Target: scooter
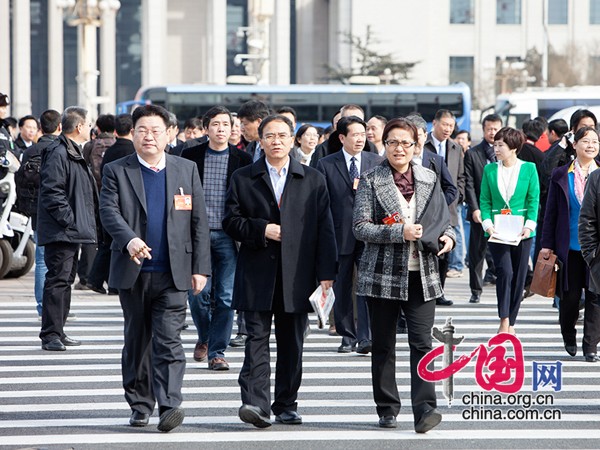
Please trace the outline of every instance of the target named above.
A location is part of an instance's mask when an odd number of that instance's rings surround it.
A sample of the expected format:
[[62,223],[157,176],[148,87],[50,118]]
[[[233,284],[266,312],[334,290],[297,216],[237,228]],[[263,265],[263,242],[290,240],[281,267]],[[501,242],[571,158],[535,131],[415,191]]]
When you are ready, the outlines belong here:
[[7,277],[17,278],[22,276],[30,271],[35,259],[35,246],[32,239],[33,233],[31,219],[11,210],[17,199],[15,179],[15,174],[20,166],[20,161],[8,150],[5,155],[0,158],[0,167],[5,175],[0,181],[0,199],[2,203],[0,207],[0,279]]

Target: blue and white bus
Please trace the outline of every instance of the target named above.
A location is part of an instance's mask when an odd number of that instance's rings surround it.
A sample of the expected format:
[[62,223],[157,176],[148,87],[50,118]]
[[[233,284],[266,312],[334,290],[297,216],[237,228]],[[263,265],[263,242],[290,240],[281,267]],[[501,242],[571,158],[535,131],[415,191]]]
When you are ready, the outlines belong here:
[[120,103],[117,108],[118,113],[129,112],[137,105],[150,103],[160,105],[172,112],[182,121],[191,117],[200,117],[213,105],[222,105],[234,112],[246,101],[254,99],[264,101],[274,109],[283,106],[293,107],[297,112],[299,124],[306,123],[325,127],[329,125],[332,118],[343,104],[358,104],[364,109],[367,119],[377,114],[390,119],[418,111],[430,125],[437,109],[448,109],[457,116],[457,129],[470,130],[471,94],[469,87],[462,82],[447,86],[435,87],[429,86],[375,85],[295,85],[279,86],[257,85],[172,85],[140,88],[134,101]]

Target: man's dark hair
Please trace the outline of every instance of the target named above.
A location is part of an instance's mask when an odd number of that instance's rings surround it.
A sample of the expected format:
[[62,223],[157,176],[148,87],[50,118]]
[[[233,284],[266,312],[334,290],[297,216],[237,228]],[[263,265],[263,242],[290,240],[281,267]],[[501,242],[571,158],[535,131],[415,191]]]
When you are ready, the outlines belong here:
[[116,116],[115,121],[115,131],[118,137],[122,137],[126,136],[132,131],[133,127],[133,122],[131,114],[126,113]]
[[184,123],[183,129],[204,129],[205,127],[203,124],[203,119],[198,117],[191,117],[193,118],[188,118]]
[[61,122],[61,114],[57,111],[51,109],[43,112],[40,117],[40,121],[42,132],[45,134],[51,134],[55,132],[58,128]]
[[209,126],[211,120],[218,115],[228,115],[230,120],[230,124],[233,124],[233,118],[231,113],[226,107],[222,106],[214,106],[207,111],[204,115],[202,121],[203,119],[203,125],[205,129]]
[[349,104],[342,106],[340,109],[340,113],[343,114],[344,114],[345,111],[352,110],[357,110],[362,112],[363,116],[365,115],[364,110],[361,106],[354,104]]
[[537,142],[545,130],[544,125],[539,121],[535,119],[530,120],[526,120],[522,126],[522,130],[526,137],[532,141]]
[[105,133],[113,133],[115,130],[115,116],[112,114],[100,114],[96,120],[96,126],[100,132]]
[[281,115],[282,114],[286,113],[290,114],[294,117],[294,121],[297,121],[297,114],[294,108],[293,108],[289,106],[283,106],[279,108],[278,108],[276,112],[276,113]]
[[543,125],[544,129],[544,131],[547,130],[548,126],[548,121],[545,117],[541,116],[539,116],[535,118],[532,120],[538,121]]
[[573,113],[570,119],[570,130],[573,131],[578,127],[579,123],[583,118],[588,117],[592,119],[594,123],[594,126],[597,126],[597,121],[596,117],[592,111],[585,109],[581,109]]
[[258,130],[259,138],[263,139],[263,131],[266,126],[270,123],[276,121],[283,122],[289,127],[291,136],[295,135],[294,134],[294,129],[293,124],[290,119],[285,116],[281,115],[269,115],[262,120],[259,126]]
[[169,112],[164,108],[160,106],[156,105],[143,105],[135,109],[132,114],[133,128],[139,119],[143,117],[154,116],[160,117],[163,121],[166,127],[170,127],[170,119]]
[[548,130],[550,131],[554,131],[555,134],[560,138],[569,131],[569,127],[567,123],[564,119],[557,119],[550,121],[548,125]]
[[482,128],[485,128],[486,122],[499,122],[502,124],[503,122],[501,116],[497,114],[493,113],[494,114],[489,114],[484,117],[482,121]]
[[261,101],[257,100],[251,100],[241,105],[238,111],[238,116],[240,119],[245,119],[249,121],[255,121],[260,119],[264,119],[270,114],[270,110],[267,104]]
[[81,107],[77,106],[70,106],[65,109],[62,115],[61,121],[62,125],[62,132],[65,134],[70,134],[74,132],[78,125],[84,123],[87,117],[87,110]]
[[349,126],[353,124],[357,123],[363,126],[366,131],[366,126],[367,126],[365,121],[356,116],[347,116],[343,117],[338,121],[337,128],[338,133],[341,135],[347,136]]
[[7,126],[9,126],[13,128],[17,128],[18,122],[15,117],[9,116],[4,119],[4,123],[5,122]]
[[435,112],[434,120],[435,120],[439,121],[440,119],[448,117],[453,119],[455,120],[456,119],[455,114],[451,111],[447,109],[440,109]]
[[467,136],[468,141],[471,141],[471,136],[469,131],[468,130],[460,129],[455,135],[455,137],[461,134],[466,134]]
[[40,125],[37,118],[35,116],[31,115],[25,115],[19,119],[18,124],[19,128],[23,127],[26,121],[28,120],[32,120],[35,122],[38,129],[40,128]]

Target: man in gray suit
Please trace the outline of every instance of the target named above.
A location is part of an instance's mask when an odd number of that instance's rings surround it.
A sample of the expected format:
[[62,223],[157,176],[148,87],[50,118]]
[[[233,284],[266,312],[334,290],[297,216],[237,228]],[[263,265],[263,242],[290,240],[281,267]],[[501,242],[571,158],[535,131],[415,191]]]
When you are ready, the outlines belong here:
[[169,140],[166,131],[169,121],[168,113],[162,106],[146,105],[135,110],[132,115],[134,129],[133,140],[136,153],[104,166],[100,206],[102,225],[113,238],[109,280],[109,286],[118,290],[125,321],[122,369],[125,397],[132,410],[130,426],[146,426],[157,402],[160,416],[158,430],[167,432],[180,425],[184,417],[181,389],[185,367],[185,355],[180,336],[185,320],[188,289],[198,293],[203,289],[211,272],[209,230],[203,191],[196,163],[164,153]]
[[[458,191],[457,197],[449,206],[450,216],[450,220],[452,227],[456,228],[458,224],[457,204],[462,204],[464,196],[465,186],[465,181],[463,155],[463,151],[461,147],[450,138],[455,126],[456,120],[455,115],[450,111],[446,109],[441,109],[436,112],[434,119],[432,131],[428,135],[424,147],[443,157],[452,178],[452,180]],[[444,255],[439,261],[439,271],[442,287],[445,285],[446,274],[448,270],[448,255]],[[454,303],[443,296],[435,301],[437,305],[450,306]]]

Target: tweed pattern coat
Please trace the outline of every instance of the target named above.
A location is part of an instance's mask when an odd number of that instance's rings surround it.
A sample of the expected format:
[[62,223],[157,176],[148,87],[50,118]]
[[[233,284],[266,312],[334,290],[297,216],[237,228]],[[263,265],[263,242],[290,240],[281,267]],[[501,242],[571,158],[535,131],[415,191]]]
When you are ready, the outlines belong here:
[[[355,200],[353,219],[354,233],[357,239],[365,242],[365,248],[360,260],[358,272],[357,295],[405,301],[408,301],[408,282],[409,276],[408,265],[410,242],[404,240],[404,224],[385,225],[382,220],[388,215],[401,212],[399,193],[394,181],[391,167],[387,160],[361,176]],[[412,165],[416,206],[416,218],[415,223],[419,223],[432,196],[444,196],[437,181],[435,172],[418,165]],[[419,251],[420,269],[424,300],[429,301],[443,296],[439,274],[437,257],[430,252]],[[448,226],[443,234],[456,241],[456,237],[452,227]],[[422,223],[424,230],[429,224]]]

